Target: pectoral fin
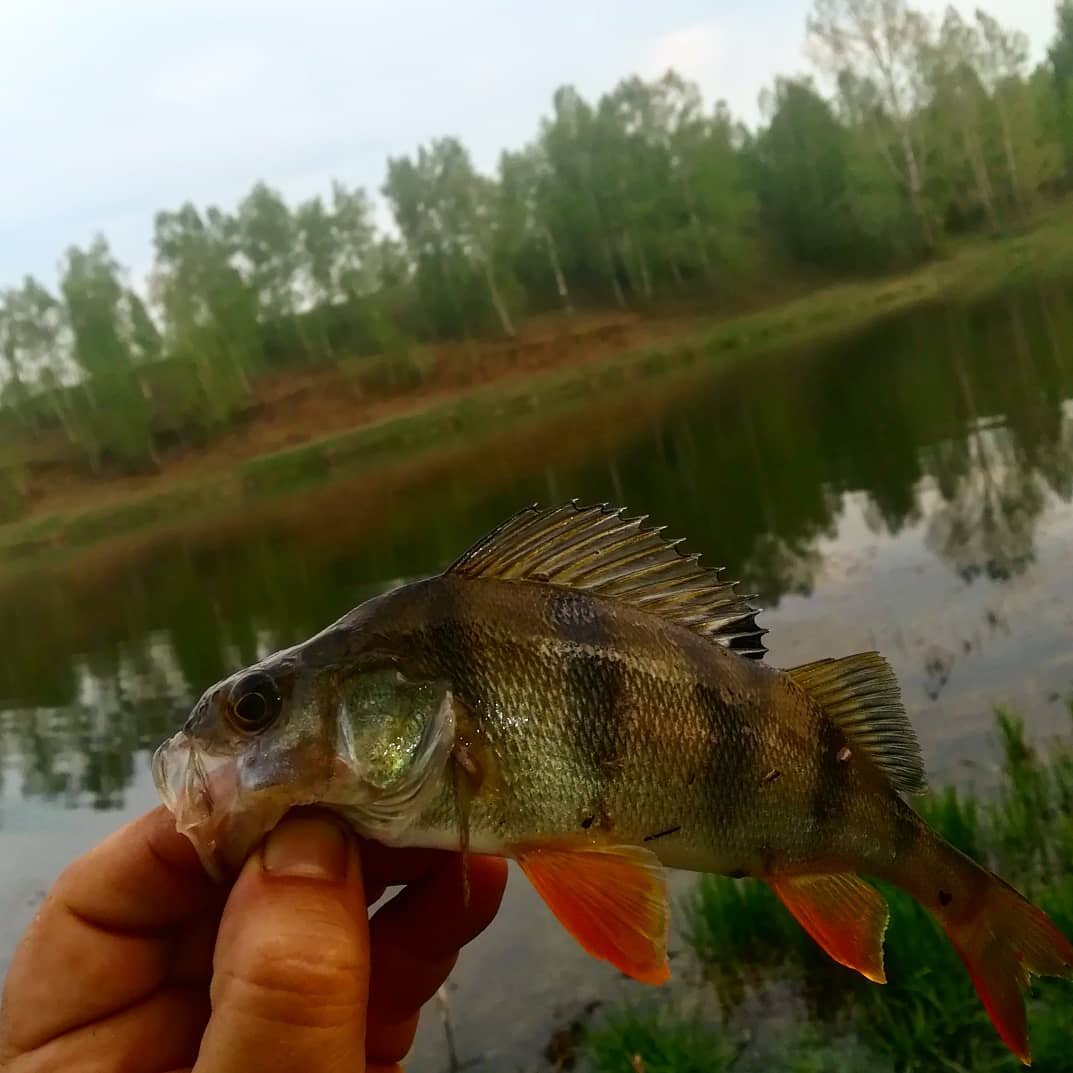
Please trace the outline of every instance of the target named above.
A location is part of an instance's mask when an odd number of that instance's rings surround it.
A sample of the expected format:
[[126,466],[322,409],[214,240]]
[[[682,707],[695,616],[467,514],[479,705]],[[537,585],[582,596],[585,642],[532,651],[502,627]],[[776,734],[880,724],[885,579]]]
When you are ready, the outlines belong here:
[[641,847],[533,847],[516,848],[515,855],[522,870],[558,919],[588,953],[607,961],[633,978],[652,984],[664,983],[670,975],[667,953],[670,910],[664,871],[655,855]]
[[770,878],[770,884],[784,905],[807,932],[832,959],[859,972],[876,983],[886,983],[883,962],[883,938],[888,919],[887,907],[881,892],[853,874],[828,874],[824,875],[800,875]]

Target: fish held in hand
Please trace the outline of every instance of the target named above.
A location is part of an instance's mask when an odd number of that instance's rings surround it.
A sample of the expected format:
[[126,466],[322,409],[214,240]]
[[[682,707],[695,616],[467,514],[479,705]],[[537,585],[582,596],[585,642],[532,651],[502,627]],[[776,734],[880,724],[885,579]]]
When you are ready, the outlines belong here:
[[880,655],[868,652],[783,670],[767,666],[755,609],[718,575],[623,511],[570,504],[519,512],[440,573],[370,600],[304,643],[275,654],[206,690],[184,727],[154,758],[154,775],[162,797],[211,870],[220,876],[233,871],[290,807],[313,803],[339,812],[362,834],[389,844],[513,856],[556,916],[586,950],[639,980],[657,984],[668,978],[666,867],[757,878],[769,883],[800,924],[832,958],[882,983],[885,899],[861,874],[889,881],[909,892],[936,917],[959,953],[996,1028],[1015,1055],[1029,1061],[1023,992],[1031,974],[1071,975],[1073,948],[1044,915],[1009,886],[945,842],[902,798],[925,788],[922,758],[893,673]]

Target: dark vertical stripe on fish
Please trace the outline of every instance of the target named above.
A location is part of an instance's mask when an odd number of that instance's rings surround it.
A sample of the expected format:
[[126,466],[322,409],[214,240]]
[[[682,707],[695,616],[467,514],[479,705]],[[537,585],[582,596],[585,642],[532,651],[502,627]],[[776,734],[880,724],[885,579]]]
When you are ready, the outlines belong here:
[[816,777],[809,803],[809,812],[813,822],[812,836],[819,847],[829,844],[831,830],[841,822],[845,810],[850,772],[850,764],[839,760],[837,755],[846,746],[845,737],[841,730],[825,715],[820,721],[817,749]]
[[469,710],[478,712],[487,693],[479,644],[472,628],[467,624],[470,620],[464,595],[453,585],[440,583],[434,593],[435,607],[429,618],[435,625],[433,642],[426,646],[426,652],[436,660],[437,668],[451,683],[456,695]]
[[[703,720],[702,725],[708,727],[708,762],[701,776],[705,800],[719,803],[719,814],[709,819],[718,838],[730,838],[753,814],[758,781],[747,774],[756,770],[760,760],[761,741],[757,728],[745,719],[736,724],[726,718],[727,699],[722,690],[699,681],[693,687],[692,700]],[[732,739],[720,737],[718,727],[734,727]],[[726,792],[731,785],[736,788],[734,793]]]
[[[706,731],[705,747],[700,751],[707,759],[698,775],[703,801],[718,805],[718,811],[702,818],[699,822],[718,840],[733,838],[753,816],[757,779],[750,779],[749,774],[759,768],[762,746],[759,729],[748,717],[728,689],[728,684],[719,673],[718,661],[723,655],[712,642],[698,636],[681,632],[675,638],[680,665],[693,683],[688,695],[696,714],[694,724]],[[727,718],[737,703],[743,719]],[[736,792],[728,794],[728,787],[736,787]]]
[[566,692],[571,701],[572,716],[567,725],[568,739],[575,756],[591,773],[598,790],[594,799],[588,804],[599,826],[606,828],[614,824],[614,817],[609,814],[608,801],[613,786],[620,776],[624,749],[624,705],[628,703],[624,667],[601,653],[609,646],[611,629],[597,603],[585,594],[569,590],[554,590],[550,593],[547,611],[550,625],[558,638],[566,643],[563,664]]

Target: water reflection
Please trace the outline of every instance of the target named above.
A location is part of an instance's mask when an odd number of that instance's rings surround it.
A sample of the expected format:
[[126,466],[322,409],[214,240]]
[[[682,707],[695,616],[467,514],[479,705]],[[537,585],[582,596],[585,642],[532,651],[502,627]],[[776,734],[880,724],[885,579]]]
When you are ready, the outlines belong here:
[[639,413],[626,402],[580,417],[541,441],[525,428],[471,464],[411,479],[403,494],[370,503],[368,490],[346,482],[289,501],[285,515],[260,512],[221,531],[176,537],[157,546],[152,556],[79,575],[41,574],[5,592],[0,619],[0,770],[4,797],[37,797],[69,808],[118,808],[144,754],[180,721],[204,685],[275,648],[302,639],[366,597],[410,576],[436,569],[526,500],[565,496],[625,501],[691,537],[693,546],[729,568],[772,609],[789,597],[806,598],[836,565],[834,549],[869,545],[938,557],[963,584],[1004,584],[1025,573],[1037,558],[1037,531],[1073,493],[1073,294],[1057,288],[1029,291],[973,308],[937,308],[894,320],[817,352],[729,363],[690,381],[689,396]]

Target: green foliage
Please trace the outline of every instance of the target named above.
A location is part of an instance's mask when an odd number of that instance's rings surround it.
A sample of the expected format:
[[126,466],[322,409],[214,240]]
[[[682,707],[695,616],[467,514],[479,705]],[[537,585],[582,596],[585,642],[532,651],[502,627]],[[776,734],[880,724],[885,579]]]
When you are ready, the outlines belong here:
[[[723,1003],[732,1008],[747,992],[781,976],[796,980],[814,1018],[827,1021],[835,1032],[836,1019],[848,1017],[858,1038],[897,1070],[1013,1070],[1019,1067],[998,1040],[955,952],[930,916],[902,891],[883,885],[891,917],[884,948],[888,985],[879,989],[827,959],[791,918],[764,883],[707,876],[685,902],[686,937],[717,986]],[[1064,932],[1073,932],[1073,747],[1057,744],[1045,761],[1025,739],[1022,721],[1001,710],[995,715],[1002,748],[1004,778],[995,794],[983,800],[949,787],[923,800],[919,811],[946,839],[986,863],[1041,905]],[[1056,1073],[1073,1071],[1068,1032],[1070,984],[1045,979],[1036,986],[1030,1012],[1035,1069]],[[870,1062],[845,1068],[874,1068]]]
[[103,238],[97,238],[87,251],[72,246],[67,255],[61,285],[72,341],[72,359],[82,372],[82,383],[87,404],[84,412],[85,432],[95,466],[108,454],[123,466],[136,468],[153,465],[154,452],[148,407],[133,368],[137,360],[150,355],[159,342],[147,328],[144,307],[120,282],[119,268]]
[[1065,175],[1067,183],[1073,183],[1073,0],[1060,0],[1056,8],[1057,28],[1056,37],[1049,50],[1048,55],[1053,81],[1055,103],[1056,129],[1062,143],[1065,161]]
[[771,120],[750,148],[755,184],[772,225],[798,261],[824,268],[880,268],[920,253],[906,242],[906,209],[900,197],[891,189],[887,176],[875,167],[879,162],[862,150],[854,132],[838,120],[831,105],[806,82],[779,79],[776,83]]

